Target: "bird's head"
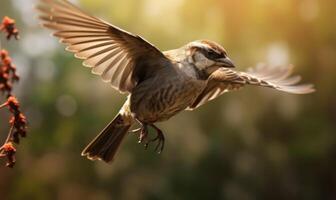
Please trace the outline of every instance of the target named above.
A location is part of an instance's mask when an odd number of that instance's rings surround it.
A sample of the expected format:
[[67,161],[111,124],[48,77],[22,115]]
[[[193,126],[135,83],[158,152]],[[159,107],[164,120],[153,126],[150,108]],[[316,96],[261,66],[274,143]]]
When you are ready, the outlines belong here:
[[199,40],[190,43],[186,45],[186,50],[188,62],[192,64],[199,70],[203,73],[205,73],[209,75],[214,71],[222,67],[231,68],[235,67],[233,63],[228,57],[226,52],[224,48],[218,44],[214,42],[206,40]]

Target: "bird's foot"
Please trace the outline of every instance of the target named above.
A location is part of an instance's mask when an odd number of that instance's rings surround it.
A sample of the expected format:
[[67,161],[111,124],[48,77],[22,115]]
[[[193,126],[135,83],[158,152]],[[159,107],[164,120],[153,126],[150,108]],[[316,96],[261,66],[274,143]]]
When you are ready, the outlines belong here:
[[135,134],[141,131],[141,128],[138,128],[134,129],[128,132],[130,133],[134,133]]
[[141,128],[133,129],[135,130],[129,131],[132,133],[139,134],[138,143],[140,144],[145,142],[145,149],[147,149],[149,144],[149,142],[147,138],[148,134],[148,131],[147,124],[142,124],[141,122]]
[[148,141],[151,142],[156,142],[157,140],[157,146],[156,144],[155,150],[158,154],[162,153],[162,152],[164,148],[165,138],[162,131],[157,127],[155,125],[151,124],[150,126],[154,128],[156,130],[157,134],[158,135],[154,138]]
[[147,142],[148,144],[147,138],[148,134],[148,130],[147,125],[143,125],[140,129],[139,139],[138,142],[139,144],[145,142],[143,141],[147,141],[145,143],[145,147],[146,149],[148,145]]
[[147,124],[141,124],[142,126],[141,128],[135,129],[129,132],[134,133],[139,133],[139,136],[138,143],[144,143],[145,149],[147,149],[150,143],[158,141],[157,142],[157,144],[155,148],[155,151],[160,154],[163,150],[164,149],[164,145],[165,139],[163,133],[159,128],[152,124],[150,124],[148,125],[155,129],[157,134],[155,138],[149,140],[147,139],[148,135],[148,131]]

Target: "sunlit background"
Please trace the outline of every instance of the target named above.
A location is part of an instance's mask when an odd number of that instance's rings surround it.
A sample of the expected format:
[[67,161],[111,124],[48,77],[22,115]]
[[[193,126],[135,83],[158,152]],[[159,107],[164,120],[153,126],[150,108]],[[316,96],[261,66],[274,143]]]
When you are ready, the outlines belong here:
[[[231,199],[235,200],[262,199],[336,199],[336,35],[335,0],[284,0],[278,1],[258,0],[79,0],[75,2],[85,10],[127,30],[141,35],[163,50],[177,48],[195,39],[211,39],[223,45],[240,71],[264,61],[273,65],[296,64],[295,72],[303,75],[304,81],[316,84],[317,92],[309,95],[292,95],[266,89],[247,87],[237,92],[229,93],[193,112],[186,111],[166,122],[157,125],[165,131],[166,145],[162,155],[157,155],[152,148],[145,150],[142,145],[137,144],[137,135],[128,134],[114,162],[110,165],[100,162],[92,162],[80,156],[81,150],[117,113],[125,98],[96,76],[90,74],[90,70],[81,66],[81,62],[63,50],[63,46],[45,30],[38,26],[32,0],[0,0],[0,17],[7,15],[17,20],[17,25],[21,32],[21,40],[8,43],[2,36],[2,47],[8,48],[22,78],[15,91],[29,120],[29,135],[18,147],[17,164],[13,170],[0,166],[0,199],[90,199],[98,200],[121,199],[131,200],[142,199]],[[4,139],[7,132],[7,115],[3,111],[0,115],[0,138]]]

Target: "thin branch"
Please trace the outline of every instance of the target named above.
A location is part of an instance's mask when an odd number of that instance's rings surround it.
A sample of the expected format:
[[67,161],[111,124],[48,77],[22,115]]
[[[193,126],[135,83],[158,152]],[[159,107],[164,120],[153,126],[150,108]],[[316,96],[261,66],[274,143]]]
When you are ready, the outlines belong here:
[[8,104],[8,102],[6,102],[0,105],[0,109],[2,109],[2,108],[7,106]]

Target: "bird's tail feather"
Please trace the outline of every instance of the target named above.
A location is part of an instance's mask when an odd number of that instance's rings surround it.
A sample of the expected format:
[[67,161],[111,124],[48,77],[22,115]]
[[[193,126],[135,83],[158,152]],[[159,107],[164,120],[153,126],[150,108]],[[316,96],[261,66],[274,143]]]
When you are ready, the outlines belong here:
[[98,159],[107,162],[112,161],[124,137],[128,131],[131,126],[131,124],[126,122],[123,118],[123,115],[119,113],[103,130],[100,134],[93,139],[87,147],[83,150],[82,155],[83,156],[87,156],[88,159],[94,160]]

